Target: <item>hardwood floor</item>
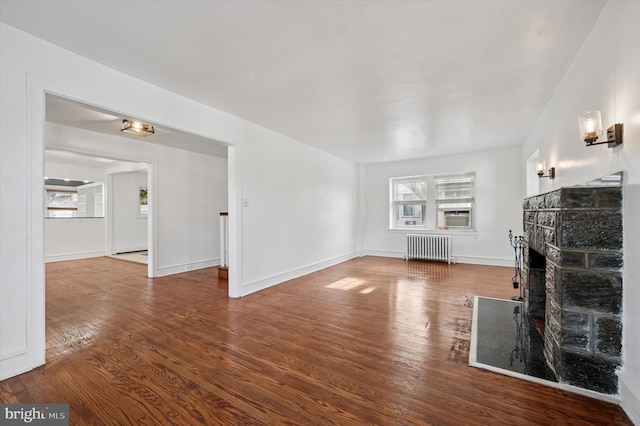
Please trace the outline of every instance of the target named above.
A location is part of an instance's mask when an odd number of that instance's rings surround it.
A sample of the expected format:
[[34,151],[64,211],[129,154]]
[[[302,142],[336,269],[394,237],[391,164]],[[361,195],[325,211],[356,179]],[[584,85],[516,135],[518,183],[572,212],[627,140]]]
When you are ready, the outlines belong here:
[[144,278],[146,265],[103,258],[46,264],[47,365],[0,383],[1,402],[69,402],[71,424],[228,425],[264,424],[337,425],[373,424],[386,425],[537,425],[631,425],[619,406],[467,366],[474,294],[509,299],[513,294],[510,268],[413,262],[365,256],[239,299],[227,299],[226,283],[218,282],[215,268],[155,279]]

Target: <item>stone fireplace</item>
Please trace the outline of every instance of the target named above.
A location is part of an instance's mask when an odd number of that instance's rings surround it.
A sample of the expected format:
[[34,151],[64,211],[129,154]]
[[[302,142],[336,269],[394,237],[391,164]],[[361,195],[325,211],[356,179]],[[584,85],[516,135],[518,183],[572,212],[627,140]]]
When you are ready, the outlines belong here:
[[554,373],[559,382],[607,394],[618,394],[617,369],[621,366],[622,314],[622,266],[623,261],[622,194],[622,186],[584,186],[562,188],[548,193],[528,198],[523,201],[524,242],[523,249],[523,280],[522,285],[524,309],[533,318],[544,341],[544,355],[547,365]]

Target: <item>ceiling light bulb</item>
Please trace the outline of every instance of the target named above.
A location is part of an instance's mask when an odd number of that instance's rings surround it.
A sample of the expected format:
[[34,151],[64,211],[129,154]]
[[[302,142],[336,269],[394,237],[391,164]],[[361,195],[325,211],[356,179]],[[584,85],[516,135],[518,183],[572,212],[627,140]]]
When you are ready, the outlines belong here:
[[596,142],[598,138],[602,133],[602,126],[601,115],[600,111],[590,111],[579,117],[579,122],[581,137],[587,144],[592,144]]

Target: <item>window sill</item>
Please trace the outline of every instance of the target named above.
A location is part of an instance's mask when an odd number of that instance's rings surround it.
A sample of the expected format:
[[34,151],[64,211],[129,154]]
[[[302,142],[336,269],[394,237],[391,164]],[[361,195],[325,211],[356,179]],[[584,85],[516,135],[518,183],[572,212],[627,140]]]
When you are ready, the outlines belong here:
[[393,233],[404,234],[412,233],[413,234],[427,234],[450,235],[470,236],[477,237],[479,232],[475,229],[428,229],[420,228],[422,229],[408,228],[389,228],[389,231]]

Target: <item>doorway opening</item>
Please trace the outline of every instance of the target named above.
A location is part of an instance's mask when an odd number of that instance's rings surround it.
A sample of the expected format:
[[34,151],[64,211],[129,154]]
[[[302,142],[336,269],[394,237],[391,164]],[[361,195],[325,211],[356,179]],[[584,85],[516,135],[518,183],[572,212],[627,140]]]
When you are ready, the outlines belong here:
[[[140,208],[139,193],[143,187],[146,193],[149,186],[149,164],[119,160],[113,158],[97,157],[68,151],[45,149],[44,162],[45,213],[44,240],[45,263],[111,255],[127,252],[146,252],[146,256],[138,258],[148,265],[149,250],[154,245],[150,243],[148,197],[144,197],[145,205]],[[147,271],[147,276],[152,276],[153,271]]]
[[[203,268],[216,266],[219,232],[218,210],[228,210],[228,172],[227,147],[204,138],[157,126],[153,140],[121,134],[119,125],[123,115],[47,93],[45,97],[45,120],[43,128],[44,175],[99,183],[103,190],[91,197],[91,210],[100,212],[91,218],[75,209],[74,217],[45,219],[43,237],[44,261],[69,260],[108,256],[136,252],[140,255],[146,250],[146,277],[153,278]],[[118,264],[107,271],[97,268],[96,277],[110,274],[132,267]],[[44,338],[48,353],[52,345],[45,333]],[[188,256],[187,263],[179,263],[185,252]],[[68,268],[71,277],[74,264],[69,261]],[[45,288],[48,279],[43,267]],[[144,270],[136,265],[134,272]],[[210,170],[212,164],[218,167],[215,171]],[[79,283],[68,281],[72,287]],[[58,228],[67,229],[62,234]]]
[[[228,146],[209,139],[156,124],[154,133],[149,139],[120,132],[120,123],[129,116],[46,92],[45,101],[44,145],[47,151],[67,152],[107,164],[102,175],[107,187],[105,205],[107,230],[103,249],[106,255],[147,251],[148,277],[157,277],[215,265],[219,236],[218,211],[228,211]],[[162,221],[157,218],[157,201],[160,190],[165,194]],[[198,224],[198,232],[174,233],[173,229],[185,229],[185,225]],[[162,162],[163,170],[159,179],[157,171],[158,160]],[[118,213],[128,209],[128,218]],[[158,234],[165,235],[164,242],[160,243]],[[201,242],[202,232],[209,238]],[[181,252],[174,248],[182,246]],[[141,226],[145,221],[148,227]],[[158,257],[161,250],[163,257]]]

